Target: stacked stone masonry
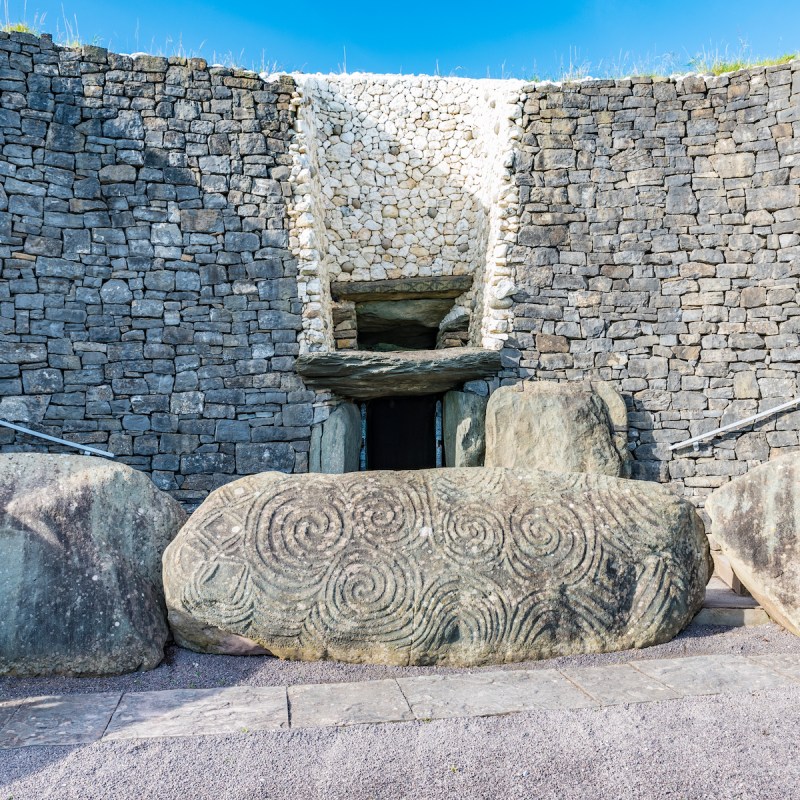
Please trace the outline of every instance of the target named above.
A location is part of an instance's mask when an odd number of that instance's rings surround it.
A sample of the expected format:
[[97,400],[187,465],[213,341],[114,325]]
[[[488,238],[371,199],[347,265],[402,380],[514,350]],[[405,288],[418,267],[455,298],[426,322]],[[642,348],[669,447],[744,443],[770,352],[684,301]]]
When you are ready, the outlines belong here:
[[[353,345],[352,320],[331,301],[330,282],[471,274],[473,288],[455,302],[471,313],[469,344],[501,350],[503,368],[495,380],[470,382],[465,390],[485,395],[518,379],[608,380],[627,398],[634,477],[670,482],[701,504],[708,491],[786,449],[799,447],[800,412],[781,414],[699,448],[671,451],[668,445],[796,397],[800,346],[800,61],[716,77],[649,78],[557,84],[388,76],[270,76],[210,66],[200,59],[115,55],[98,48],[65,49],[26,34],[1,34],[0,47],[0,418],[112,451],[191,507],[234,477],[267,470],[307,472],[311,426],[325,419],[336,397],[306,388],[294,369],[297,354]],[[45,445],[0,427],[0,450],[44,450]]]
[[[158,486],[191,505],[202,500],[211,489],[239,475],[269,467],[288,472],[306,470],[313,397],[293,372],[302,312],[296,291],[296,265],[288,250],[286,199],[289,193],[292,80],[263,81],[256,76],[208,66],[200,59],[117,56],[99,48],[61,49],[43,37],[0,35],[0,131],[3,137],[0,164],[0,418],[113,451],[123,462],[151,473]],[[42,445],[0,428],[4,449],[42,449]]]
[[517,155],[517,181],[520,187],[521,228],[512,259],[515,269],[514,334],[507,343],[508,377],[571,380],[589,377],[611,381],[627,399],[635,477],[672,482],[700,503],[710,490],[787,449],[797,447],[800,412],[783,413],[693,449],[670,451],[668,446],[797,397],[800,360],[800,60],[716,77],[688,76],[678,80],[641,78],[526,87],[524,94],[523,143]]

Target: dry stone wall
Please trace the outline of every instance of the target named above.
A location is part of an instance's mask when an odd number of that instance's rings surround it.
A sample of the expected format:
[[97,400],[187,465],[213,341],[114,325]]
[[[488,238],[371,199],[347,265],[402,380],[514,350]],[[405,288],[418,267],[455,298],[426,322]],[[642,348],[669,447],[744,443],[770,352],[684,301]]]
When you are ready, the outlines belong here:
[[[73,51],[55,47],[47,37],[0,34],[0,260],[0,418],[113,451],[126,463],[151,473],[157,484],[189,504],[199,502],[213,488],[236,476],[265,469],[306,470],[313,397],[293,371],[302,311],[296,288],[296,264],[289,252],[286,208],[291,160],[288,146],[293,114],[291,78],[265,82],[253,74],[209,67],[199,59],[118,56],[92,46]],[[42,449],[42,445],[0,428],[2,449]]]
[[513,257],[515,272],[514,335],[505,352],[508,376],[557,380],[596,378],[612,381],[629,400],[630,439],[637,477],[673,482],[700,502],[708,491],[786,449],[797,447],[800,412],[777,415],[741,433],[702,446],[670,453],[669,445],[797,397],[800,360],[800,61],[716,77],[688,76],[679,80],[646,78],[525,87],[523,143],[517,155],[517,181],[520,187],[521,229]]
[[[233,477],[269,469],[306,472],[312,425],[324,420],[337,397],[307,389],[294,370],[299,352],[334,349],[330,282],[471,273],[474,287],[457,301],[472,310],[471,344],[502,350],[503,369],[496,380],[470,382],[465,391],[488,395],[501,384],[525,379],[610,381],[627,399],[634,476],[673,483],[700,503],[709,490],[786,449],[799,447],[800,412],[779,414],[748,431],[690,450],[670,451],[669,445],[796,397],[800,344],[800,62],[713,77],[589,81],[568,85],[388,76],[269,76],[208,66],[203,60],[116,55],[95,47],[57,48],[47,36],[0,35],[0,418],[112,451],[190,506]],[[41,449],[45,446],[0,427],[0,450]]]

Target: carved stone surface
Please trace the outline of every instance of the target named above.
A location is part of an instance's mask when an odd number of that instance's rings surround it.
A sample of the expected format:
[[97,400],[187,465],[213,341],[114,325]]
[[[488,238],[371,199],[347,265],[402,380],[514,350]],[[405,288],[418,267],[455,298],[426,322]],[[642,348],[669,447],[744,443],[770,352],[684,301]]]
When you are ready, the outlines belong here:
[[711,531],[738,578],[773,619],[794,633],[800,636],[800,454],[792,453],[756,467],[717,489],[709,496],[705,508],[712,521]]
[[465,381],[488,376],[500,369],[500,352],[467,347],[450,349],[398,352],[377,352],[345,351],[303,354],[297,358],[297,370],[309,386],[333,391],[343,396],[362,400],[391,395],[426,395],[446,391]]
[[393,664],[446,664],[462,666],[647,646],[669,640],[689,622],[701,605],[708,574],[708,547],[702,523],[690,505],[658,486],[601,476],[475,468],[329,475],[284,476],[273,472],[250,476],[216,490],[194,514],[164,555],[165,590],[172,630],[179,644],[205,652],[268,652],[283,658],[322,659]]
[[20,676],[58,674],[79,675],[113,674],[155,667],[161,660],[168,635],[161,578],[161,555],[187,517],[178,502],[156,488],[146,475],[118,463],[81,456],[34,454],[13,454],[0,457],[0,673]]
[[624,435],[619,435],[619,417],[625,418],[624,401],[607,385],[602,388],[606,395],[619,401],[612,404],[614,420],[607,400],[588,383],[527,381],[517,385],[500,387],[490,398],[486,414],[486,466],[549,470],[561,472],[591,472],[621,477],[628,475],[628,459]]

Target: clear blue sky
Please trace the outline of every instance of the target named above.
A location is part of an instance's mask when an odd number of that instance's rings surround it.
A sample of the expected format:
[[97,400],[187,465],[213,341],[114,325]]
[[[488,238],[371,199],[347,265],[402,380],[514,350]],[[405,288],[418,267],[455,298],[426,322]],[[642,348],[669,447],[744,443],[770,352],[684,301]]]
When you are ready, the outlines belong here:
[[431,0],[336,0],[300,2],[296,0],[120,0],[26,0],[8,0],[10,20],[44,16],[43,32],[65,31],[64,13],[83,41],[93,41],[117,52],[145,51],[172,54],[180,41],[186,52],[219,62],[231,57],[242,66],[260,68],[262,62],[281,70],[338,71],[344,66],[350,71],[459,74],[474,77],[509,75],[526,78],[558,75],[571,59],[576,64],[592,63],[592,75],[620,62],[629,66],[658,63],[664,54],[673,53],[676,68],[684,68],[690,57],[703,50],[737,52],[744,40],[754,56],[768,56],[800,50],[800,0],[565,0],[532,0],[504,3],[493,0],[450,2]]

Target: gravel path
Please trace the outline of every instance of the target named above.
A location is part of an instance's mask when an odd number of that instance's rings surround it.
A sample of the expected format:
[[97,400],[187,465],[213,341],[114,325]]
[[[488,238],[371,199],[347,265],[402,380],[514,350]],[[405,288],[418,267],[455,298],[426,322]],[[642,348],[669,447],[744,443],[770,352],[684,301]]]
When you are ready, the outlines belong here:
[[800,652],[800,639],[773,624],[746,628],[724,628],[693,625],[669,643],[645,649],[605,654],[566,657],[544,661],[531,661],[502,666],[495,665],[465,670],[431,667],[391,667],[347,664],[336,662],[295,662],[266,657],[239,657],[204,655],[175,647],[168,648],[164,662],[155,670],[110,678],[42,678],[30,679],[0,678],[0,698],[112,691],[141,691],[183,688],[208,688],[241,685],[262,686],[361,681],[400,676],[505,669],[530,669],[620,663],[634,659],[666,658],[693,655],[733,653],[745,655]]
[[0,752],[0,797],[16,800],[247,800],[254,798],[305,800],[424,800],[440,798],[553,800],[618,798],[688,800],[785,800],[798,796],[800,781],[797,734],[800,729],[800,691],[799,687],[730,696],[720,696],[575,711],[545,711],[501,717],[217,737],[198,737],[95,744],[81,747],[35,747]]

